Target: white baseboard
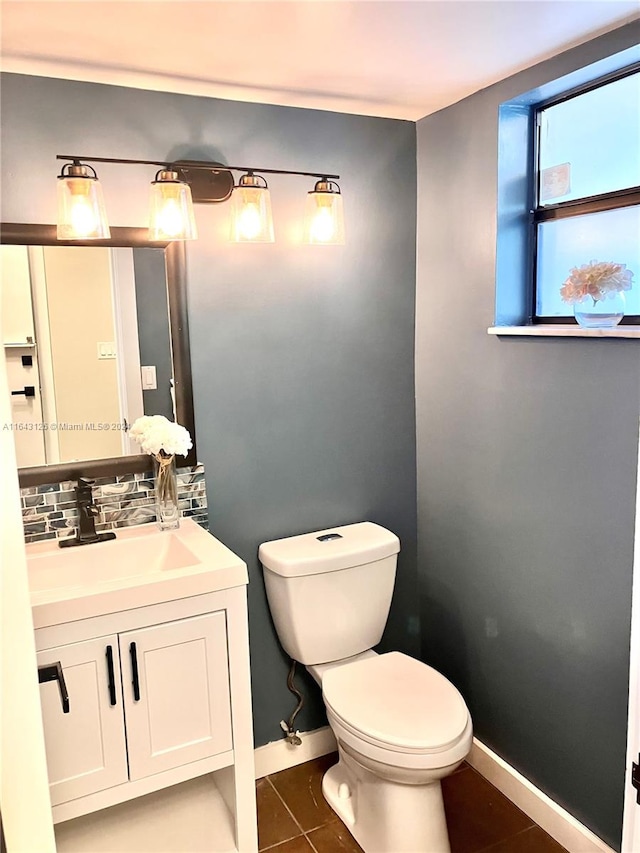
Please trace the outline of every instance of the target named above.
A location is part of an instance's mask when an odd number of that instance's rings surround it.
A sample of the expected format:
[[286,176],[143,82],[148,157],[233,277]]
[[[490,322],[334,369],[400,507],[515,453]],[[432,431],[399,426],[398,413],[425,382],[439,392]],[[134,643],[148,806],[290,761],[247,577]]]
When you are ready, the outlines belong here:
[[484,777],[558,842],[571,853],[615,853],[610,847],[512,767],[478,740],[474,738],[472,749],[467,761]]
[[269,743],[254,750],[255,763],[255,775],[257,779],[313,759],[337,750],[336,740],[328,725],[310,732],[299,733],[302,740],[301,746],[293,746],[287,743],[284,737],[278,741]]

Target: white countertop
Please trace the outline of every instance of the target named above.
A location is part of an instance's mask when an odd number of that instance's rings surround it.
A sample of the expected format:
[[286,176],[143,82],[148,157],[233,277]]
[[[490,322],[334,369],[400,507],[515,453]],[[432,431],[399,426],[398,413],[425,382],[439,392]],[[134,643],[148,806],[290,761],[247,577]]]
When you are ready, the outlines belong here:
[[61,549],[56,540],[26,545],[26,552],[34,627],[39,628],[240,586],[248,583],[247,565],[227,547],[189,518],[182,518],[178,529],[162,532],[153,524],[116,529],[116,540]]

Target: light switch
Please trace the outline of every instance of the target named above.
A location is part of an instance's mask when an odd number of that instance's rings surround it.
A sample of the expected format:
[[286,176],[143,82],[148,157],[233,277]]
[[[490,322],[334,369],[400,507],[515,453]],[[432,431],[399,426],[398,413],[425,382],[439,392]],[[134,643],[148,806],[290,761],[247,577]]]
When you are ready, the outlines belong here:
[[98,355],[98,359],[116,359],[116,346],[115,342],[111,341],[112,342],[98,342],[97,345]]
[[141,366],[142,390],[157,390],[156,367],[152,365],[153,366]]

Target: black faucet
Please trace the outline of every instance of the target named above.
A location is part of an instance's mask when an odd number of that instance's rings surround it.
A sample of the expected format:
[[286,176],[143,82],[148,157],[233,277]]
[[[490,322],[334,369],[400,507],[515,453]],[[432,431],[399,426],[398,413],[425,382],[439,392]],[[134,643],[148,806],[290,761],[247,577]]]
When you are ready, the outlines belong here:
[[115,539],[115,533],[111,532],[97,533],[95,529],[95,519],[99,514],[99,509],[93,502],[92,488],[94,481],[79,476],[75,489],[78,514],[78,527],[76,536],[59,540],[59,547],[69,547],[94,543]]

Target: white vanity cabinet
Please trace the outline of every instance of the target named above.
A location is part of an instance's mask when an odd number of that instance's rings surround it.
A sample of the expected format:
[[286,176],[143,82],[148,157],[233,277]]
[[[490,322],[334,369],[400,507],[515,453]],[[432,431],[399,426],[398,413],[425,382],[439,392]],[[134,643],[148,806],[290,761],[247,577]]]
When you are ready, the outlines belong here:
[[[64,713],[58,682],[45,680],[40,689],[54,824],[60,824],[59,849],[94,849],[90,839],[84,844],[92,812],[98,834],[123,833],[129,825],[147,826],[160,812],[171,816],[173,796],[179,813],[191,791],[211,817],[211,850],[250,853],[257,850],[254,765],[250,685],[245,564],[211,536],[185,519],[176,533],[127,530],[115,541],[72,550],[84,553],[71,556],[39,545],[27,547],[38,667],[60,663],[68,692],[69,712]],[[154,572],[115,576],[113,557],[135,553],[143,539],[148,552],[163,555],[164,563]],[[190,548],[194,564],[175,566],[167,561],[184,556],[177,544]],[[92,565],[104,575],[105,580],[90,582]],[[85,835],[64,846],[76,829]],[[87,559],[85,583],[84,567],[71,562]],[[162,797],[161,805],[152,805],[154,796]],[[117,811],[127,808],[124,820]]]
[[41,684],[43,719],[52,802],[54,806],[125,782],[135,780],[232,750],[232,740],[225,612],[222,611],[55,648],[38,653],[38,666],[60,661],[70,699],[69,712],[64,714],[56,681]]

